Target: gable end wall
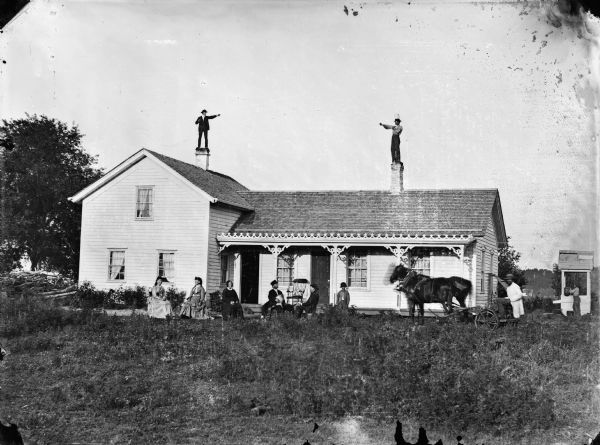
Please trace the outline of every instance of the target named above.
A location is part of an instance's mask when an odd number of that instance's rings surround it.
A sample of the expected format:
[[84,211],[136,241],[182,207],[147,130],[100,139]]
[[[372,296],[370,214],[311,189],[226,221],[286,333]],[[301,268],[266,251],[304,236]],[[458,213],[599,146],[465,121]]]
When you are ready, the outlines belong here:
[[[490,285],[488,278],[490,273],[498,275],[498,245],[496,229],[492,216],[490,215],[484,236],[476,241],[475,249],[477,254],[475,283],[476,291],[476,304],[484,306],[487,305]],[[496,294],[497,279],[493,276],[491,286],[491,293]],[[483,271],[483,287],[481,281],[482,273]]]

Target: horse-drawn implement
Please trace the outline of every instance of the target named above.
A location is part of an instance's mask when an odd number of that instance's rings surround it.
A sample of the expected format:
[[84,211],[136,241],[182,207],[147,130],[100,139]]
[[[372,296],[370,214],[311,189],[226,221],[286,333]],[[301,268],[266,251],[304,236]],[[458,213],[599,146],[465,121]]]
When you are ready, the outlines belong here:
[[[409,309],[409,316],[414,319],[415,307],[419,306],[419,322],[423,323],[424,311],[424,304],[429,303],[440,303],[445,311],[440,316],[437,312],[429,311],[439,320],[454,320],[467,322],[472,321],[479,327],[486,327],[493,330],[502,325],[516,322],[510,311],[506,311],[500,305],[504,303],[498,300],[486,307],[466,307],[465,301],[472,288],[472,283],[468,280],[458,276],[433,278],[420,274],[400,264],[395,269],[390,278],[390,282],[398,282],[396,290],[404,292],[407,297]],[[452,303],[455,299],[459,304]]]
[[461,322],[473,322],[476,327],[480,327],[487,328],[491,330],[495,330],[500,326],[511,324],[516,324],[518,320],[513,317],[509,312],[504,312],[499,309],[497,304],[492,306],[484,307],[479,306],[469,307],[462,307],[455,304],[452,312],[445,311],[441,314],[430,311],[438,322],[460,321]]

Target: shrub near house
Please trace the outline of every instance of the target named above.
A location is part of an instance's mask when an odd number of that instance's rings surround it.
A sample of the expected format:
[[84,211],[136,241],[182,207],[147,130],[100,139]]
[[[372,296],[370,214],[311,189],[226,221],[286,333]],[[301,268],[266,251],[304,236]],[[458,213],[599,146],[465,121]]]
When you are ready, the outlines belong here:
[[[70,301],[70,306],[80,308],[128,309],[126,308],[139,309],[144,309],[147,305],[148,290],[144,286],[128,287],[120,287],[116,289],[104,290],[97,289],[89,282],[84,281]],[[185,292],[179,291],[173,287],[169,287],[166,292],[167,298],[171,303],[174,308],[180,305],[185,297]]]

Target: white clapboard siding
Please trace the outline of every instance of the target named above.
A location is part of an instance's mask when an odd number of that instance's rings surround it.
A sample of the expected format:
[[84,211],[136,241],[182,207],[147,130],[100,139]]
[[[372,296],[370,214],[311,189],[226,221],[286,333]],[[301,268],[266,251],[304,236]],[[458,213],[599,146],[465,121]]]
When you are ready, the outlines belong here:
[[311,275],[311,255],[305,252],[297,255],[295,261],[294,278],[304,278],[310,281]]
[[242,213],[241,211],[230,207],[216,204],[212,204],[210,210],[209,225],[208,242],[207,246],[208,254],[208,269],[205,284],[206,292],[213,292],[225,286],[221,281],[221,256],[219,251],[220,247],[217,240],[217,235],[224,233],[229,233],[234,225],[240,217]]
[[[488,274],[492,273],[497,276],[498,270],[498,258],[497,237],[495,227],[490,216],[484,237],[477,240],[475,249],[477,250],[477,271],[475,283],[476,289],[476,304],[483,306],[487,305],[489,288],[488,285]],[[494,277],[492,281],[492,287],[491,292],[496,293],[497,279]],[[483,273],[483,286],[481,282],[481,270]]]
[[[397,294],[394,290],[394,285],[389,282],[389,278],[396,264],[396,258],[390,253],[380,252],[370,252],[367,259],[368,279],[367,288],[350,287],[348,290],[350,294],[350,304],[360,308],[398,309],[398,299]],[[340,282],[347,282],[347,271],[346,264],[337,258],[337,277],[332,284],[338,292]]]
[[[276,278],[276,256],[270,253],[261,253],[259,256],[260,265],[259,270],[259,279],[258,300],[259,304],[264,304],[268,299],[268,293],[271,288],[270,282]],[[283,288],[282,292],[286,290]]]
[[[209,203],[204,194],[172,173],[166,166],[149,158],[144,159],[83,200],[79,282],[89,281],[99,288],[115,288],[121,286],[152,285],[158,271],[158,251],[163,250],[175,252],[175,276],[173,284],[180,289],[192,288],[194,275],[207,276],[207,250]],[[151,220],[135,220],[136,200],[136,186],[153,186],[153,216]],[[125,269],[126,279],[122,281],[109,281],[108,276],[109,249],[125,249]]]

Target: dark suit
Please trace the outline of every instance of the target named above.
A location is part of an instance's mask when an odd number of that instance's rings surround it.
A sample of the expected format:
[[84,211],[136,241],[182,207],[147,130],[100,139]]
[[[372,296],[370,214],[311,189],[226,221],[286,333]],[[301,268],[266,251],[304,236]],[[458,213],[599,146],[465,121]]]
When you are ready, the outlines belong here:
[[201,142],[202,136],[204,133],[205,144],[204,148],[208,148],[208,131],[210,128],[209,120],[217,117],[217,115],[205,116],[207,117],[199,116],[195,122],[198,126],[199,135],[198,140],[198,148],[202,147],[201,146]]
[[268,296],[268,300],[261,308],[261,313],[265,316],[269,313],[272,308],[276,306],[276,300],[278,296],[281,296],[283,299],[283,295],[282,291],[273,288],[269,291]]
[[296,316],[299,317],[301,316],[303,312],[310,313],[315,313],[319,300],[319,294],[317,290],[312,292],[306,302],[303,303],[295,307]]

